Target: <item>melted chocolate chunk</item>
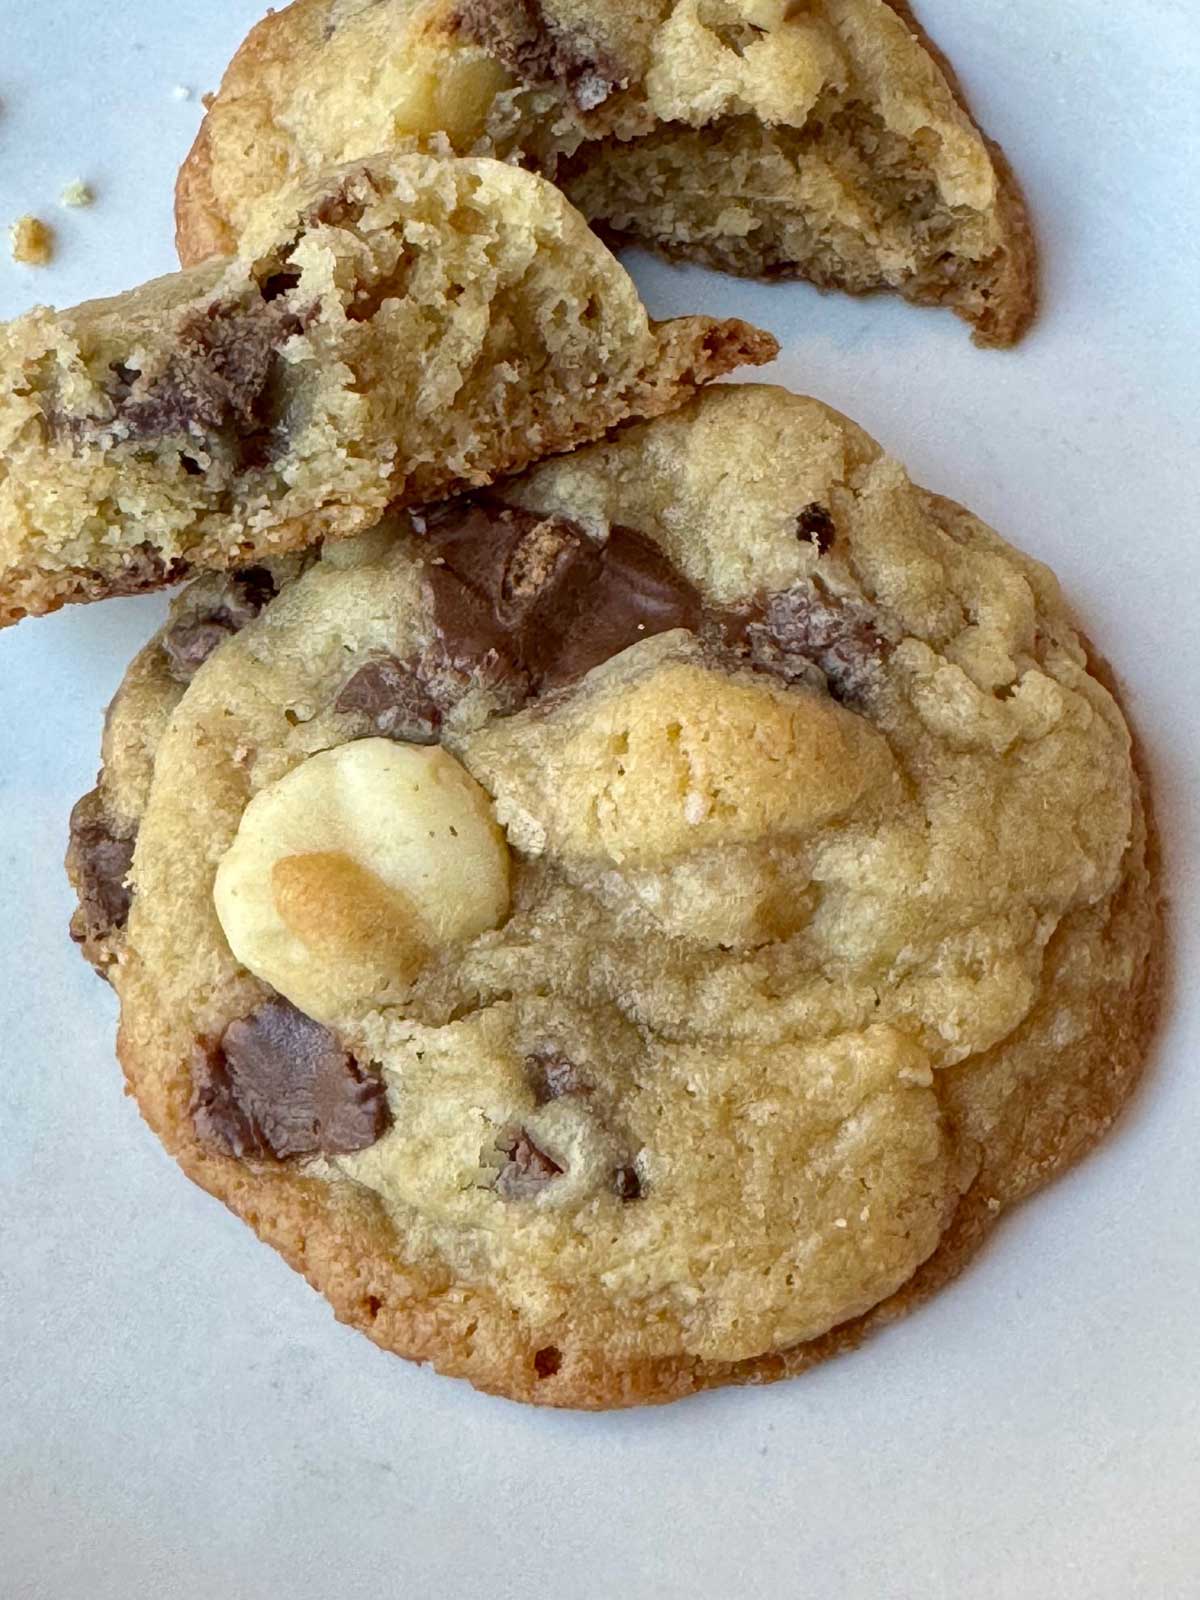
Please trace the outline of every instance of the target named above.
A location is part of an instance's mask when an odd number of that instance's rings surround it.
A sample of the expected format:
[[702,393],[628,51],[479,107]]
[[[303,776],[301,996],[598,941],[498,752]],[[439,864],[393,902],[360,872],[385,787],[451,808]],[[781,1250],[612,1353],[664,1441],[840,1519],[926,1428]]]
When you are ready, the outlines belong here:
[[652,542],[632,530],[615,526],[605,546],[598,545],[564,518],[544,517],[485,498],[452,503],[427,522],[427,538],[438,559],[429,571],[434,613],[446,662],[457,671],[473,674],[489,686],[505,686],[517,704],[529,695],[568,684],[629,645],[672,628],[698,628],[703,613],[699,594],[672,566]]
[[832,595],[818,578],[808,582],[766,597],[751,608],[727,616],[725,623],[726,642],[753,667],[791,683],[803,681],[812,665],[823,673],[830,694],[840,702],[860,700],[875,680],[879,665],[890,645],[879,631],[875,614],[868,606]]
[[558,1051],[547,1049],[528,1054],[525,1059],[526,1069],[538,1106],[567,1095],[589,1095],[593,1092],[591,1084],[573,1061]]
[[[418,743],[435,739],[444,716],[474,687],[491,691],[500,714],[512,714],[533,697],[570,684],[629,646],[658,634],[681,628],[703,639],[718,661],[771,674],[790,684],[809,681],[845,701],[862,698],[888,645],[869,606],[833,595],[819,577],[732,609],[706,608],[699,593],[651,540],[631,528],[615,525],[601,546],[566,518],[529,512],[487,494],[451,501],[417,524],[431,557],[426,576],[436,639],[416,661],[383,656],[361,668],[342,690],[336,708],[369,716],[379,732]],[[812,507],[814,536],[820,536],[820,507]]]
[[245,1017],[228,1024],[217,1045],[197,1048],[193,1064],[192,1118],[199,1138],[240,1158],[346,1154],[372,1145],[392,1122],[381,1077],[374,1068],[361,1066],[328,1030],[279,997],[262,1004]]
[[279,340],[271,320],[257,313],[226,307],[217,302],[204,311],[192,312],[179,326],[176,346],[161,373],[147,379],[124,368],[114,369],[118,380],[112,392],[120,419],[134,436],[148,439],[189,432],[218,433],[230,424],[251,425],[256,402],[265,387],[271,358]]
[[592,111],[629,82],[606,52],[597,46],[582,30],[565,27],[546,14],[539,0],[460,0],[456,20],[459,28],[491,53],[520,80],[531,85],[562,83],[580,112]]
[[495,1180],[494,1188],[505,1200],[521,1200],[535,1197],[546,1184],[562,1174],[564,1169],[536,1145],[524,1128],[511,1131],[497,1139],[495,1148],[508,1158]]
[[122,835],[105,815],[94,792],[80,799],[71,813],[67,868],[79,898],[79,917],[72,925],[72,937],[81,943],[108,935],[124,927],[133,897],[126,881],[131,868],[135,842],[134,833]]
[[164,634],[161,642],[172,676],[181,683],[189,683],[198,669],[218,645],[256,617],[278,591],[273,576],[266,567],[256,566],[231,573],[219,602],[203,615],[174,623]]
[[381,655],[362,666],[345,684],[336,701],[336,711],[345,714],[357,714],[367,719],[374,732],[385,737],[410,743],[429,744],[437,742],[443,714],[414,666],[389,655]]
[[[175,435],[223,439],[236,447],[240,465],[248,465],[270,454],[270,417],[273,380],[279,346],[303,328],[305,320],[283,302],[288,275],[278,274],[266,284],[273,297],[238,305],[219,301],[183,314],[175,333],[175,346],[157,371],[143,372],[126,362],[112,362],[107,390],[117,420],[131,438],[152,441]],[[113,423],[54,417],[53,424],[85,442],[107,434]],[[181,467],[194,476],[204,472],[193,456],[181,454]]]
[[679,573],[651,540],[631,529],[615,525],[602,552],[601,570],[584,609],[574,618],[562,618],[551,670],[546,675],[551,686],[568,683],[640,640],[675,629],[699,630],[704,614],[699,592]]
[[217,615],[190,622],[179,622],[165,633],[162,640],[162,648],[167,658],[171,676],[180,683],[189,684],[196,672],[218,645],[235,631],[230,623]]
[[819,555],[824,555],[833,547],[836,537],[836,527],[831,514],[827,508],[815,501],[802,509],[797,518],[797,533],[800,538],[815,545]]

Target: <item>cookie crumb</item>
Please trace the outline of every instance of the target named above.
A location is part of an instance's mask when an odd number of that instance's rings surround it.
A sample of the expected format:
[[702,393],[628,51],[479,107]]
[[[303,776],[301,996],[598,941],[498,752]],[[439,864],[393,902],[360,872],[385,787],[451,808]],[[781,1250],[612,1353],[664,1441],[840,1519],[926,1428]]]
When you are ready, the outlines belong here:
[[180,84],[176,84],[171,91],[172,98],[180,102],[184,102],[190,100],[192,96],[192,91],[190,87]]
[[24,215],[11,227],[11,254],[14,262],[34,266],[44,266],[49,264],[54,254],[54,235],[48,225],[33,215]]
[[64,188],[60,197],[60,205],[69,208],[80,208],[89,206],[93,204],[95,196],[90,186],[80,179],[75,179]]

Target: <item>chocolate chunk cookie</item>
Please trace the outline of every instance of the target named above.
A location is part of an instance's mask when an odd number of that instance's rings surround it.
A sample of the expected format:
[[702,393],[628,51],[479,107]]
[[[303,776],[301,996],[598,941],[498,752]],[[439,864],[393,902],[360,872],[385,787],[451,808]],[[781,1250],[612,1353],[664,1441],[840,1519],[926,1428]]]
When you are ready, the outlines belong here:
[[741,323],[694,317],[651,325],[631,281],[552,184],[497,161],[391,156],[322,174],[303,194],[264,200],[249,219],[240,254],[65,313],[38,310],[0,329],[0,625],[77,600],[158,587],[197,569],[244,568],[323,537],[343,537],[374,525],[391,505],[413,504],[496,476],[603,432],[625,418],[671,410],[715,374],[774,355],[775,341]]
[[[161,732],[119,869],[121,1056],[144,1115],[189,1175],[233,1207],[379,1345],[519,1400],[592,1408],[667,1400],[707,1386],[781,1378],[853,1343],[952,1276],[1000,1212],[1085,1152],[1107,1128],[1137,1079],[1157,1008],[1159,932],[1153,846],[1129,732],[1103,671],[1087,656],[1051,575],[954,504],[917,488],[862,430],[818,403],[762,386],[714,387],[681,411],[327,550],[237,631],[224,631],[186,688],[169,669],[189,647],[159,641],[160,681],[179,697]],[[237,607],[210,592],[174,628]],[[109,789],[127,758],[110,748]]]
[[1009,345],[1023,333],[1035,309],[1035,253],[1023,202],[1006,160],[971,121],[948,64],[923,36],[904,0],[657,0],[635,6],[609,0],[298,0],[256,26],[232,63],[179,178],[176,209],[181,260],[192,264],[231,249],[280,172],[310,171],[400,142],[447,138],[456,150],[498,154],[552,177],[602,233],[746,276],[795,278],[854,292],[889,288],[918,303],[946,305],[970,323],[980,344]]

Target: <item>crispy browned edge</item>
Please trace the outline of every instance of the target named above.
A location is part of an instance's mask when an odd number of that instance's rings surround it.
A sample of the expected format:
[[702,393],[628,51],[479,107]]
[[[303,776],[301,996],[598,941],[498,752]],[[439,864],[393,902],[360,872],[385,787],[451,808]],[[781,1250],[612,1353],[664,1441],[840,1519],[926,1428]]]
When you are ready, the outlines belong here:
[[984,140],[997,175],[998,189],[997,205],[1008,245],[1004,271],[999,279],[1002,295],[995,317],[976,324],[975,343],[989,347],[1010,347],[1027,331],[1038,310],[1038,268],[1036,242],[1023,192],[1004,149],[987,135],[975,118],[954,66],[922,26],[908,0],[884,0],[917,38],[940,70],[958,104]]
[[236,79],[256,73],[261,59],[269,59],[275,52],[273,41],[277,30],[285,33],[294,23],[293,14],[301,10],[300,0],[294,0],[280,11],[271,10],[253,26],[229,62],[216,95],[206,97],[206,113],[191,148],[178,174],[175,192],[176,247],[182,266],[196,265],[212,256],[235,253],[237,242],[212,187],[211,109]]
[[[977,319],[955,312],[974,327],[974,341],[983,347],[1010,347],[1025,333],[1037,313],[1038,278],[1036,245],[1025,200],[1014,172],[1002,148],[990,139],[974,118],[955,69],[919,22],[907,0],[883,0],[919,41],[940,70],[956,100],[986,144],[997,176],[997,206],[1005,241],[1004,258],[997,275],[995,299],[984,316]],[[231,252],[236,243],[213,190],[209,119],[207,115],[177,179],[175,207],[177,249],[183,265],[194,265],[215,254]],[[271,55],[274,29],[287,26],[287,10],[270,15],[254,27],[231,61],[217,98],[232,79],[253,71],[257,57]],[[634,236],[600,228],[601,235],[616,248],[635,241],[669,256],[695,256],[695,252],[676,252]]]
[[[189,1177],[237,1214],[329,1300],[339,1321],[358,1328],[381,1348],[517,1401],[576,1409],[598,1410],[668,1402],[712,1387],[764,1384],[800,1374],[825,1359],[857,1348],[868,1335],[912,1311],[963,1270],[1001,1214],[1083,1158],[1106,1134],[1141,1079],[1163,1009],[1167,962],[1159,844],[1146,765],[1134,730],[1133,758],[1145,813],[1149,951],[1137,991],[1108,997],[1097,1033],[1108,1047],[1084,1082],[1070,1084],[1065,1102],[1046,1112],[1030,1145],[1022,1148],[1024,1182],[1014,1200],[999,1208],[988,1193],[989,1179],[976,1179],[963,1196],[935,1252],[902,1287],[869,1312],[795,1348],[737,1362],[660,1359],[621,1367],[607,1363],[605,1350],[567,1351],[558,1370],[543,1376],[531,1345],[499,1364],[478,1356],[471,1305],[502,1321],[507,1311],[499,1295],[457,1285],[448,1269],[398,1260],[396,1236],[373,1195],[332,1193],[326,1185],[286,1169],[255,1167],[221,1155],[199,1143],[190,1120],[190,1065],[181,1061],[167,1082],[156,1073],[154,1038],[136,1037],[123,1008],[117,1048],[128,1086],[144,1118]],[[1089,671],[1123,704],[1112,669],[1088,647]],[[1141,899],[1141,885],[1129,874],[1117,896]]]
[[[547,418],[542,446],[536,454],[526,447],[469,480],[452,476],[436,466],[416,471],[388,510],[397,510],[483,487],[500,477],[518,473],[537,461],[594,441],[627,422],[651,419],[682,406],[702,386],[742,365],[764,366],[778,356],[779,344],[772,335],[740,320],[692,316],[651,323],[658,355],[625,390],[610,395],[586,417],[564,415],[556,428]],[[319,540],[358,535],[379,518],[356,507],[336,504],[302,518],[292,518],[260,532],[251,545],[241,544],[225,552],[222,561],[192,555],[189,562],[160,563],[161,571],[148,575],[140,565],[135,579],[126,568],[110,574],[68,569],[48,575],[39,568],[22,568],[0,576],[0,629],[28,617],[52,613],[65,605],[170,587],[195,571],[234,567],[305,548]]]

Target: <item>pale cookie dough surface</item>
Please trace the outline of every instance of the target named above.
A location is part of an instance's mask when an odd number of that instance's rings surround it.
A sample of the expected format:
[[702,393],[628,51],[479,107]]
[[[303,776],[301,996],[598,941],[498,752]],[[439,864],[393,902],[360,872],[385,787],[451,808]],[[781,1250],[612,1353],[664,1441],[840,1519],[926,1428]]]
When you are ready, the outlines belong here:
[[[380,1345],[515,1398],[588,1408],[670,1399],[704,1386],[780,1378],[847,1346],[952,1275],[999,1212],[1084,1152],[1107,1127],[1137,1079],[1157,1005],[1159,955],[1152,844],[1125,720],[1073,629],[1053,578],[961,509],[921,490],[855,426],[817,402],[752,385],[711,390],[683,411],[541,467],[492,494],[333,548],[210,654],[165,721],[144,796],[115,981],[121,1000],[120,1056],[145,1117],[192,1177],[226,1201]],[[271,880],[274,911],[308,947],[304,997],[320,1024],[278,996],[293,980],[268,919],[227,941],[213,887],[235,841]],[[463,796],[428,825],[429,859],[417,870],[398,836],[430,815],[375,764],[385,744],[446,764]],[[336,884],[315,916],[303,887],[337,855]],[[391,929],[404,961],[375,969],[380,928]],[[266,805],[281,813],[269,838],[249,824]],[[507,858],[508,900],[496,888],[497,850]],[[332,784],[329,754],[355,771]]]
[[775,354],[775,341],[741,323],[689,317],[652,325],[628,276],[551,183],[494,160],[408,154],[326,171],[294,193],[264,197],[247,220],[241,255],[157,280],[127,294],[57,313],[40,308],[0,328],[0,625],[74,601],[156,587],[198,569],[236,568],[375,525],[390,506],[414,504],[494,477],[606,432],[615,423],[677,407],[708,378]]
[[1026,329],[1036,302],[1034,249],[1023,203],[1007,162],[970,119],[949,66],[922,33],[902,0],[479,0],[297,0],[255,27],[231,65],[178,182],[177,219],[180,259],[192,264],[232,248],[263,195],[321,167],[391,145],[445,136],[457,150],[501,155],[552,177],[601,232],[746,276],[795,277],[854,292],[890,288],[919,303],[947,304],[972,325],[979,343],[1010,344]]

